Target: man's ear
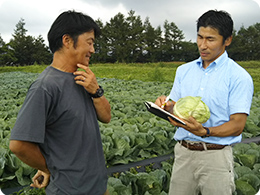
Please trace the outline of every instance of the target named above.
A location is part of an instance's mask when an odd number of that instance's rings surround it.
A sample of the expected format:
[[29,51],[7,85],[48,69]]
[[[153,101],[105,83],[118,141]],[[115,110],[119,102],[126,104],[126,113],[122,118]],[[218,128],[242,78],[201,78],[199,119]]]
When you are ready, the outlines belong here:
[[73,46],[73,41],[71,37],[68,35],[66,34],[62,36],[62,42],[64,47],[69,48],[72,43]]
[[229,37],[225,40],[225,45],[226,47],[230,45],[232,41],[232,38],[234,37],[231,36]]

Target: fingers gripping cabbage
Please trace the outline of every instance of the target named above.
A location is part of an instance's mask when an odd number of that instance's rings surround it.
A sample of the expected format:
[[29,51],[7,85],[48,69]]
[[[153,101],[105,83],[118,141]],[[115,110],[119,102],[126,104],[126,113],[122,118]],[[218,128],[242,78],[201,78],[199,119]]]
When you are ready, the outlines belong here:
[[210,117],[210,111],[208,107],[201,99],[201,97],[185,96],[187,97],[180,98],[176,103],[174,106],[173,111],[174,115],[186,120],[191,116],[196,119],[199,123],[205,123]]

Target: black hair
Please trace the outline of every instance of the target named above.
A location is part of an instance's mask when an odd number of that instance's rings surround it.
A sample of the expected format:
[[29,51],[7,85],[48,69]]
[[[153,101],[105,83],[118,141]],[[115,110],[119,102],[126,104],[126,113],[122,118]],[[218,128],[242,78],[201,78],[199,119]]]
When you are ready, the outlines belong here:
[[222,37],[223,35],[223,43],[228,37],[232,36],[233,30],[233,21],[229,13],[225,12],[226,11],[209,10],[200,17],[197,21],[197,32],[198,32],[200,27],[210,27],[215,29],[218,30],[219,33]]
[[78,36],[86,32],[89,32],[93,30],[94,32],[95,37],[97,37],[101,34],[100,29],[96,22],[89,16],[79,12],[71,11],[67,11],[62,13],[61,13],[56,19],[52,25],[48,33],[48,38],[50,50],[54,53],[59,50],[62,46],[62,39],[63,35],[67,34],[68,35],[73,39],[74,43],[74,47],[76,47]]

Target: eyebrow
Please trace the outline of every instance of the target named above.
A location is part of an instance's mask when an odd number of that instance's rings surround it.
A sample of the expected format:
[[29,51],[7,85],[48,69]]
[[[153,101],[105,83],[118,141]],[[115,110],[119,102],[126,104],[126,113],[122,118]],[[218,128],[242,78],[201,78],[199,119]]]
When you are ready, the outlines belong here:
[[87,41],[92,40],[94,43],[95,39],[96,38],[90,37],[85,40]]
[[207,39],[215,39],[215,37],[213,36],[202,36],[201,34],[197,33],[197,36],[204,38],[205,37]]
[[91,41],[95,42],[95,39],[94,38],[90,38],[87,40],[93,40]]

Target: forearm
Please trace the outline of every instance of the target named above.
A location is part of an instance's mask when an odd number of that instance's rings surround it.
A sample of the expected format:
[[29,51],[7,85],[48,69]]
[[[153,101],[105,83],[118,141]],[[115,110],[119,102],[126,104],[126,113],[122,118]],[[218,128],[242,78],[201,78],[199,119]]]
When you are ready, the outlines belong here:
[[108,101],[105,97],[106,96],[103,96],[99,98],[93,98],[93,102],[97,113],[98,119],[100,121],[105,123],[109,123],[111,119],[111,109],[110,105]]
[[242,117],[241,120],[231,120],[227,122],[222,125],[215,127],[209,127],[210,131],[210,136],[223,137],[234,136],[238,136],[242,133],[245,126],[246,121],[246,117]]
[[9,146],[11,151],[22,161],[28,165],[34,168],[42,171],[46,173],[49,173],[49,171],[47,167],[45,159],[40,150],[40,149],[37,144],[29,142],[13,140],[11,140]]
[[[247,114],[239,113],[238,114],[234,114],[230,116],[230,120],[222,125],[218,126],[211,127],[207,126],[208,129],[209,127],[210,132],[209,136],[221,137],[236,136],[240,135],[242,132],[244,128],[247,118]],[[186,120],[186,125],[181,124],[171,119],[169,119],[172,125],[179,127],[181,127],[194,134],[198,136],[204,136],[207,134],[207,130],[199,123],[192,117],[190,117],[189,120]]]
[[247,116],[246,114],[235,114],[230,117],[230,121],[227,122],[219,126],[213,127],[209,127],[210,131],[210,136],[223,137],[233,136],[237,136],[241,134],[244,128],[246,122]]

